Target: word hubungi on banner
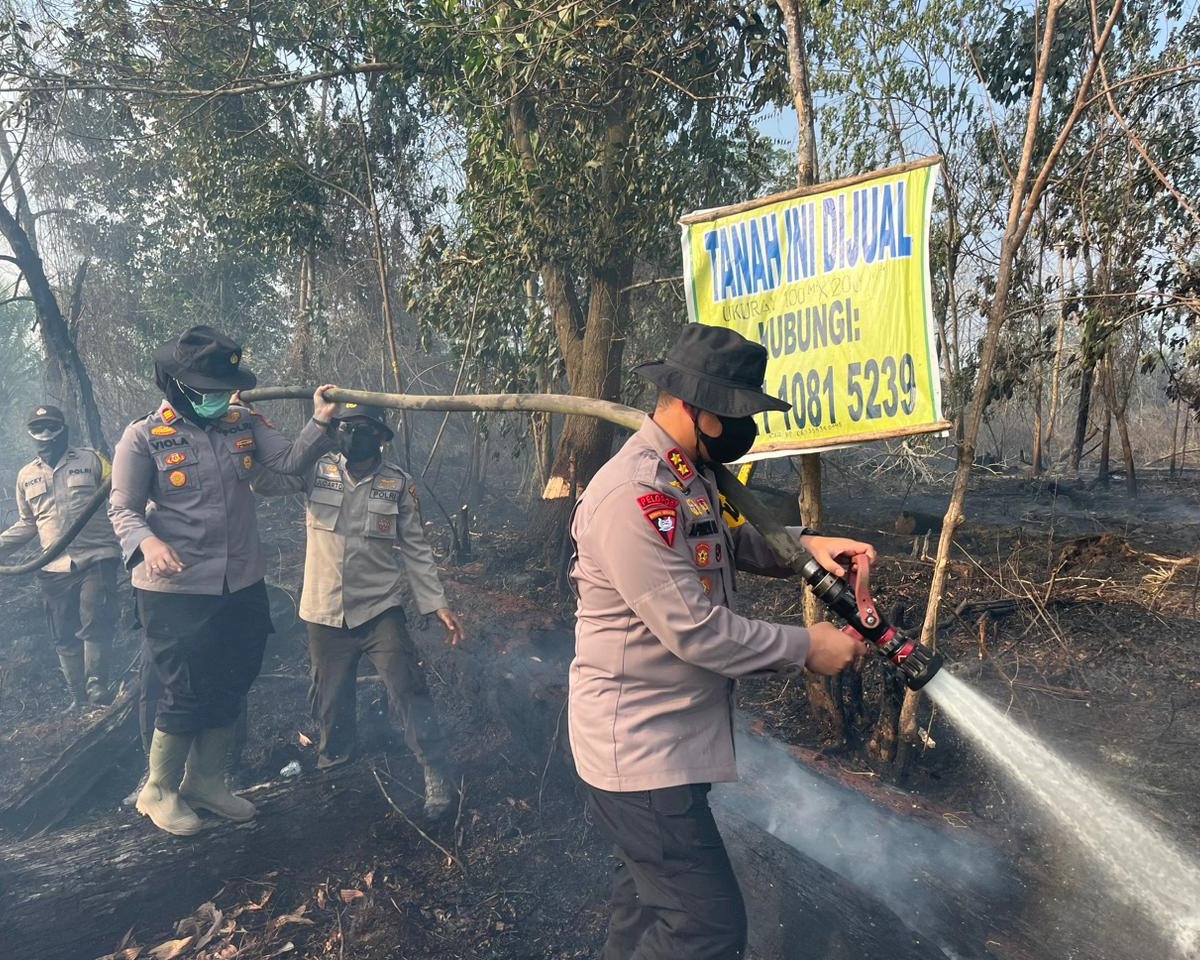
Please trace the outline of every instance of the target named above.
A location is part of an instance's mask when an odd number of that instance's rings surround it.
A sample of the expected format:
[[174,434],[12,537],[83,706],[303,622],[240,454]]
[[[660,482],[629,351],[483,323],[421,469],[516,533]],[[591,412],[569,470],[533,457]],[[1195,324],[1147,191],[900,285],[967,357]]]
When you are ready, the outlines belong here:
[[929,219],[939,160],[930,158],[867,175],[689,215],[680,220],[689,318],[695,322],[731,328],[768,349],[765,389],[791,404],[790,411],[758,414],[759,436],[747,460],[832,448],[860,441],[944,431],[931,299],[928,256]]

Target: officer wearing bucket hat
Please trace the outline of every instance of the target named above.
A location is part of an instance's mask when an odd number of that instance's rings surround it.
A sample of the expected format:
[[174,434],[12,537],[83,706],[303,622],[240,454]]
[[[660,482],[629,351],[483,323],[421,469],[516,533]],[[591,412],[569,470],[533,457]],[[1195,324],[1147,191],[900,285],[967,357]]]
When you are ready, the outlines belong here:
[[[767,358],[765,349],[726,329],[688,324],[665,359],[634,369],[661,388],[653,416],[590,481],[575,508],[570,527],[576,550],[570,572],[577,594],[576,652],[569,678],[569,734],[577,771],[586,785],[595,822],[614,844],[618,862],[604,960],[732,960],[743,955],[746,938],[745,904],[706,799],[712,782],[737,780],[732,721],[733,682],[744,675],[806,666],[815,673],[836,674],[866,653],[864,644],[825,622],[805,628],[746,619],[733,612],[736,568],[771,576],[788,576],[760,535],[747,523],[731,529],[722,519],[716,482],[708,465],[744,457],[757,434],[753,414],[788,406],[761,391]],[[795,530],[803,545],[829,570],[845,572],[839,558],[875,552],[868,544]]]
[[[104,513],[97,510],[65,551],[37,573],[60,665],[72,697],[71,708],[108,702],[108,663],[116,622],[116,575],[120,548]],[[74,522],[109,474],[110,464],[101,454],[87,447],[71,447],[66,419],[59,408],[45,403],[32,410],[26,427],[39,455],[19,471],[16,487],[18,521],[0,535],[0,557],[37,536],[43,548],[54,542]]]
[[349,403],[339,405],[335,417],[339,451],[323,456],[305,477],[284,477],[264,469],[252,484],[256,492],[267,494],[305,493],[307,541],[304,581],[299,614],[307,623],[312,676],[310,703],[319,728],[318,767],[328,768],[350,760],[355,749],[356,727],[355,688],[358,664],[364,654],[372,660],[387,689],[392,719],[405,730],[406,742],[425,770],[425,814],[432,819],[448,812],[454,800],[447,751],[417,653],[407,629],[403,606],[405,580],[420,615],[436,614],[447,630],[447,640],[454,646],[464,638],[463,626],[448,604],[421,522],[416,487],[411,477],[384,456],[382,447],[393,437],[383,408]]
[[136,808],[169,834],[190,835],[201,829],[197,808],[240,822],[254,817],[254,805],[227,790],[223,763],[233,739],[242,700],[260,670],[266,639],[272,628],[264,580],[265,562],[257,531],[251,479],[260,464],[282,473],[304,474],[333,443],[330,432],[334,404],[322,397],[329,384],[314,392],[314,414],[293,443],[258,414],[231,401],[236,391],[254,386],[257,378],[243,366],[241,346],[210,326],[194,326],[154,352],[155,380],[165,397],[157,410],[127,427],[115,451],[109,514],[138,595],[139,614],[145,631],[144,651],[165,691],[156,712],[147,779],[137,798]]

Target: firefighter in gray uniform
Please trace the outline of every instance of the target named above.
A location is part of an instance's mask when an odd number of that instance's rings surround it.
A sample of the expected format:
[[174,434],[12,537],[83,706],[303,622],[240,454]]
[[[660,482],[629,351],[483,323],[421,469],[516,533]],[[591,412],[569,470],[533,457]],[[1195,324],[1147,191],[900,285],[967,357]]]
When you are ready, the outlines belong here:
[[[831,675],[866,657],[865,643],[824,622],[804,628],[748,619],[732,612],[736,568],[771,576],[790,576],[749,523],[730,528],[722,517],[718,489],[707,462],[733,462],[748,452],[757,430],[752,414],[787,406],[761,392],[767,357],[765,349],[726,329],[687,325],[665,361],[636,368],[660,388],[655,414],[590,481],[574,510],[571,531],[577,549],[570,571],[578,596],[575,656],[569,676],[569,733],[577,771],[586,785],[594,821],[614,844],[618,861],[604,960],[735,960],[743,955],[746,938],[745,905],[706,798],[713,782],[736,780],[732,719],[734,680],[751,674],[805,667]],[[792,528],[825,569],[845,573],[838,557],[875,553],[869,545]]]
[[154,352],[155,378],[165,398],[156,411],[128,426],[115,451],[109,513],[133,579],[145,633],[144,652],[165,691],[156,711],[147,780],[138,795],[136,808],[166,832],[188,836],[202,829],[197,808],[240,822],[255,815],[254,804],[228,791],[223,765],[233,738],[242,700],[259,672],[267,636],[272,630],[264,578],[265,562],[259,539],[250,480],[260,463],[282,473],[304,474],[331,445],[330,428],[334,405],[322,396],[327,384],[314,393],[314,414],[293,443],[259,415],[231,401],[234,391],[254,386],[257,378],[242,366],[241,346],[211,327],[197,325]]
[[[116,620],[116,578],[120,548],[104,510],[97,510],[64,552],[40,569],[38,576],[59,661],[72,698],[71,710],[87,703],[108,703],[108,665]],[[60,408],[42,404],[33,410],[26,426],[39,455],[19,471],[16,488],[18,520],[0,535],[0,557],[37,536],[43,549],[53,543],[75,521],[109,474],[110,463],[94,449],[70,447],[68,428]]]
[[283,477],[264,469],[254,481],[255,492],[269,494],[305,493],[306,499],[307,552],[299,616],[307,622],[312,673],[310,700],[319,729],[318,768],[328,768],[350,760],[356,745],[356,673],[363,654],[371,660],[385,683],[393,722],[403,726],[408,747],[425,769],[425,814],[432,819],[447,813],[453,801],[446,747],[403,610],[405,578],[419,614],[436,614],[447,630],[448,643],[455,646],[465,638],[461,622],[449,606],[439,578],[433,554],[422,529],[415,483],[401,468],[384,458],[382,448],[393,436],[383,408],[349,403],[338,406],[336,417],[339,452],[322,457],[305,478]]

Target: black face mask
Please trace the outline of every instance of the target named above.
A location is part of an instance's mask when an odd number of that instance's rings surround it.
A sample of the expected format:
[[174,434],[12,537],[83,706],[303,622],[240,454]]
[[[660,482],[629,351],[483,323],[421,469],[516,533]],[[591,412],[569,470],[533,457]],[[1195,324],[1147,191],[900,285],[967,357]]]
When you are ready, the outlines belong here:
[[713,437],[703,432],[698,426],[698,412],[695,421],[698,440],[702,441],[709,460],[715,463],[729,463],[739,460],[749,451],[757,436],[757,425],[752,416],[737,418],[718,416],[722,426],[721,436]]
[[59,460],[66,451],[69,443],[68,430],[64,427],[54,437],[47,439],[34,438],[37,455],[45,462],[52,466],[56,465]]
[[380,455],[382,443],[382,436],[376,428],[367,424],[348,424],[342,423],[338,425],[337,440],[339,449],[349,463],[368,461]]

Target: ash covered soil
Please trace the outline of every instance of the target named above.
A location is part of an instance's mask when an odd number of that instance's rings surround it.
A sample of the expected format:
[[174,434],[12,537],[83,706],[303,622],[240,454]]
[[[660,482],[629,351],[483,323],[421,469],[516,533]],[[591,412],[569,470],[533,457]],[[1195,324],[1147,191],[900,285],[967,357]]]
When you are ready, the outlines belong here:
[[[361,758],[349,789],[347,815],[361,817],[349,840],[332,848],[316,835],[308,851],[279,850],[277,868],[257,876],[224,878],[207,899],[171,916],[143,916],[127,936],[98,939],[88,956],[143,957],[160,944],[193,937],[178,956],[213,958],[564,958],[597,956],[605,925],[610,861],[550,736],[534,743],[520,725],[500,723],[506,707],[466,666],[467,652],[444,649],[438,628],[418,631],[433,689],[463,774],[466,795],[454,821],[431,827],[420,819],[420,769],[380,718],[382,686],[368,678],[359,683]],[[955,554],[938,642],[957,672],[1193,852],[1200,837],[1200,774],[1194,761],[1200,738],[1200,674],[1196,645],[1200,503],[1196,480],[1147,479],[1135,504],[1120,489],[989,476],[977,481]],[[1141,960],[1163,955],[1143,920],[1100,882],[1056,829],[925,704],[919,718],[925,735],[902,779],[867,760],[863,749],[883,667],[873,663],[863,678],[868,715],[846,744],[831,744],[809,711],[798,680],[756,679],[740,685],[740,707],[777,740],[804,748],[817,772],[859,785],[870,803],[887,796],[941,821],[944,833],[978,836],[1008,862],[1018,885],[1003,903],[981,902],[961,922],[975,948],[926,954],[1040,960]],[[471,646],[490,649],[488,667],[512,677],[506,644],[534,636],[569,656],[570,605],[554,590],[555,573],[538,565],[543,546],[497,503],[485,503],[477,513],[474,563],[444,569],[447,587],[471,634]],[[8,628],[0,639],[0,808],[98,716],[59,717],[67,702],[31,577],[12,580],[0,603]],[[264,537],[279,560],[271,571],[279,630],[249,701],[250,737],[238,776],[244,787],[275,780],[293,759],[315,778],[304,635],[289,601],[299,584],[303,531],[292,510],[272,503],[263,510]],[[871,497],[845,495],[827,479],[824,531],[871,539],[882,556],[872,582],[878,600],[907,602],[910,622],[918,623],[933,564],[909,556],[912,540],[893,532],[899,510],[941,516],[945,493],[885,481],[861,485]],[[802,913],[804,936],[751,957],[873,957],[848,918]],[[83,826],[107,818],[138,819],[119,803],[140,775],[135,755],[103,782],[67,826]],[[801,596],[793,584],[743,577],[742,613],[799,623]],[[136,635],[125,629],[115,659],[128,664],[137,652]],[[373,770],[378,770],[398,812],[381,803]],[[552,713],[561,703],[561,686],[546,692]],[[979,603],[1010,600],[982,618]],[[896,930],[896,942],[908,943],[922,931]]]

